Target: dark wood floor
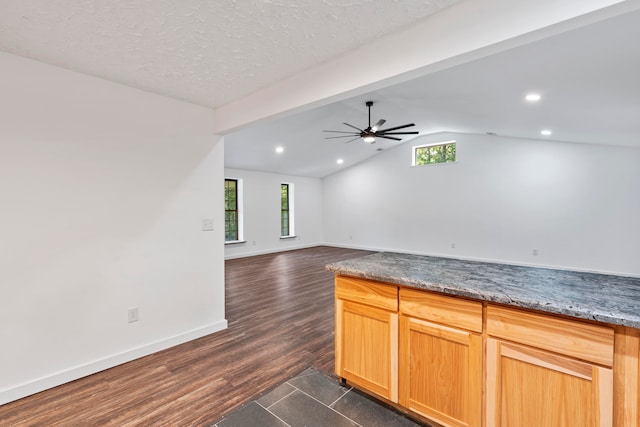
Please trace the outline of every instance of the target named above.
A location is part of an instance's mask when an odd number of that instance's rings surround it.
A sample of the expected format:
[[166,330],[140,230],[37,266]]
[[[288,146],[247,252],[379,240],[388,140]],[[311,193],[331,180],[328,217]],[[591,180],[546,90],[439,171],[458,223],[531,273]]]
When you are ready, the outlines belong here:
[[370,252],[326,247],[306,249],[226,261],[226,317],[229,323],[228,329],[11,403],[0,406],[0,426],[85,426],[89,425],[140,426],[199,426],[208,425],[257,395],[290,378],[310,366],[332,374],[334,360],[333,341],[334,311],[332,274],[323,269],[327,263],[364,255]]

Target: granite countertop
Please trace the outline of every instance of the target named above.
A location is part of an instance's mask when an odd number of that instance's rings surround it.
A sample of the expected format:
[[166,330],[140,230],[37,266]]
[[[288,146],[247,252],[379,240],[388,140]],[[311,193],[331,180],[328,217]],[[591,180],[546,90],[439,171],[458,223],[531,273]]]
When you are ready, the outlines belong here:
[[359,258],[329,264],[325,267],[334,273],[379,281],[503,304],[619,325],[640,328],[640,278],[521,266],[388,252],[381,252]]

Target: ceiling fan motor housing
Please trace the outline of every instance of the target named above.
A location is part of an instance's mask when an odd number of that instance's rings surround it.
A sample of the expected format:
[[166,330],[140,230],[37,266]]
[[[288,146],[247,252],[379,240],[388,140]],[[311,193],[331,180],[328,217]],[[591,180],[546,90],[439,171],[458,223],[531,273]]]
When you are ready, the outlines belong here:
[[406,132],[395,132],[398,130],[414,126],[414,123],[407,124],[385,129],[379,129],[386,122],[384,119],[380,119],[372,128],[371,123],[371,108],[375,102],[367,100],[365,104],[368,109],[368,127],[364,129],[361,129],[348,123],[343,123],[359,132],[331,131],[323,131],[328,132],[347,134],[342,136],[329,137],[326,139],[357,137],[345,142],[350,142],[355,139],[362,138],[364,142],[371,144],[375,143],[377,137],[398,141],[402,140],[396,135],[405,135],[416,134],[420,133],[416,131]]

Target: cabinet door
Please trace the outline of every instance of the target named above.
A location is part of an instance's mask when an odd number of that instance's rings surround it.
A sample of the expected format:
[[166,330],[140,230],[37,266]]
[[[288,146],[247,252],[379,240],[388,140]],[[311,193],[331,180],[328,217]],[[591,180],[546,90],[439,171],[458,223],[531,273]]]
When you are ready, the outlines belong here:
[[402,315],[400,319],[400,404],[443,425],[459,427],[480,426],[482,417],[482,338],[479,334],[448,327]]
[[397,389],[398,327],[398,317],[396,313],[354,302],[336,299],[336,373],[341,377],[374,393],[393,402],[398,403]]
[[611,369],[523,346],[488,338],[487,343],[487,375],[486,382],[487,404],[487,426],[504,427],[543,427],[564,426],[599,427],[612,426],[613,418],[613,374]]

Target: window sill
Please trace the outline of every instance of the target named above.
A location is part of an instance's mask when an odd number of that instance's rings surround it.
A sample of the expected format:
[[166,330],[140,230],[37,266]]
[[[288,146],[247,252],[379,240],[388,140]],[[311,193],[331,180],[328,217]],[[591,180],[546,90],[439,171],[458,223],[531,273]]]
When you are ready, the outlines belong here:
[[411,164],[410,167],[415,168],[423,167],[428,166],[434,166],[451,165],[456,164],[458,163],[457,159],[456,161],[450,162],[433,163],[427,164]]
[[291,236],[281,236],[280,239],[281,240],[295,239],[299,236],[293,235],[289,235]]
[[233,241],[225,241],[225,245],[229,245],[242,244],[246,243],[246,241],[242,240],[237,240]]

